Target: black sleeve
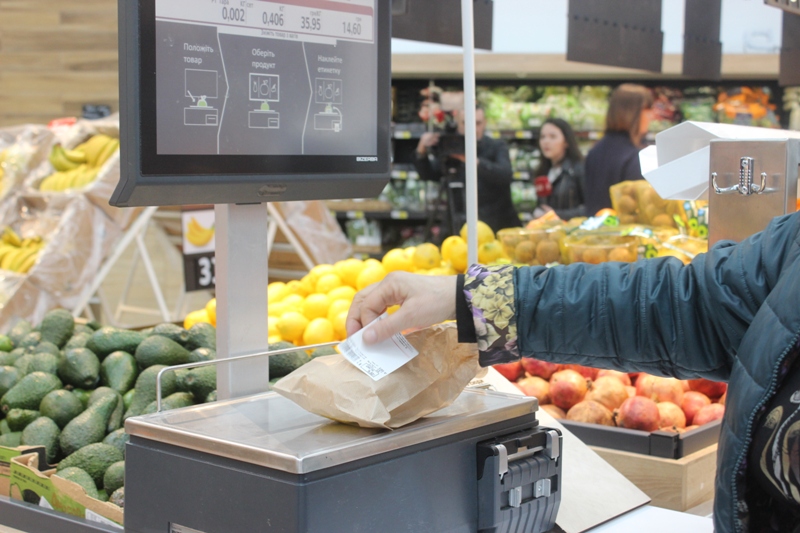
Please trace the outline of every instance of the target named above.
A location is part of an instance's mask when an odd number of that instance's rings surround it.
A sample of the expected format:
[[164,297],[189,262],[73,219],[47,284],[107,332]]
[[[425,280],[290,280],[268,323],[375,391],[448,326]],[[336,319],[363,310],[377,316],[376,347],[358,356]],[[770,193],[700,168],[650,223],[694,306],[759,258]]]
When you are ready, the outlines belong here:
[[437,158],[432,162],[428,155],[420,156],[416,151],[415,153],[416,157],[414,161],[414,165],[419,175],[420,179],[430,181],[439,181],[442,176],[439,163]]
[[495,185],[505,185],[510,184],[513,180],[513,171],[510,159],[508,146],[503,141],[496,141],[496,145],[489,157],[478,157],[478,171],[479,179]]
[[462,274],[457,276],[456,303],[456,314],[457,322],[458,342],[463,343],[473,343],[477,342],[477,338],[471,312],[464,293],[464,275]]
[[639,154],[637,149],[623,164],[622,171],[621,181],[632,181],[644,179],[641,170],[639,159]]

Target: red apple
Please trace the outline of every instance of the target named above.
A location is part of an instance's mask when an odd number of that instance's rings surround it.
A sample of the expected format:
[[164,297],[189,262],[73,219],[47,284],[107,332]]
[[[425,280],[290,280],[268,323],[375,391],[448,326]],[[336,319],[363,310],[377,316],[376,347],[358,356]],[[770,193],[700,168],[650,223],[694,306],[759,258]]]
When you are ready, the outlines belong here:
[[597,373],[597,378],[609,376],[614,377],[618,379],[626,386],[632,385],[630,377],[627,373],[621,372],[614,370],[602,369]]
[[723,417],[725,408],[722,404],[713,404],[713,403],[699,410],[693,420],[693,425],[701,426],[708,423]]
[[532,376],[537,376],[547,380],[551,379],[552,374],[558,371],[560,365],[532,358],[524,357],[521,362],[525,371]]
[[590,384],[589,390],[585,397],[586,401],[596,401],[608,409],[613,410],[619,407],[628,397],[628,393],[625,386],[618,378],[610,376],[599,377]]
[[587,392],[587,385],[586,378],[574,370],[567,369],[559,371],[553,374],[550,381],[550,394],[553,404],[566,411],[576,404],[583,400]]
[[537,398],[540,404],[545,404],[550,403],[550,384],[543,379],[537,376],[530,376],[520,379],[516,384],[525,395]]
[[552,404],[548,404],[546,405],[540,405],[540,408],[545,411],[551,416],[556,419],[562,419],[566,418],[566,413],[560,408]]
[[689,380],[691,390],[703,393],[712,400],[714,400],[722,396],[727,391],[727,384],[723,382],[716,382],[701,378],[699,379]]
[[524,372],[521,362],[518,361],[510,363],[493,365],[493,368],[509,381],[513,382],[523,376]]
[[593,401],[582,401],[573,406],[567,413],[566,420],[610,426],[614,426],[612,412],[600,403]]
[[663,426],[674,426],[680,428],[685,428],[686,424],[686,416],[679,406],[671,402],[659,402],[657,405],[660,417],[660,424]]
[[587,378],[594,380],[597,376],[599,370],[595,368],[574,364],[569,364],[567,365],[562,365],[562,369],[570,369],[575,371]]
[[635,396],[626,400],[620,407],[617,414],[617,425],[621,427],[646,431],[654,431],[661,427],[659,411],[656,402],[648,398],[640,396]]
[[706,406],[711,404],[710,399],[702,393],[695,391],[689,391],[684,394],[683,400],[681,407],[684,412],[686,418],[687,424],[692,424],[695,416],[699,410]]

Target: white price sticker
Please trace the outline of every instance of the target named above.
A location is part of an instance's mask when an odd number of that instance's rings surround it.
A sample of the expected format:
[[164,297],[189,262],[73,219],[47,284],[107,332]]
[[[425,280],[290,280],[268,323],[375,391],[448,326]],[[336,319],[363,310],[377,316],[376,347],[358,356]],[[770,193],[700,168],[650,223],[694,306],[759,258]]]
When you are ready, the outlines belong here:
[[389,339],[378,344],[368,346],[363,343],[363,333],[376,323],[388,317],[386,312],[373,322],[337,346],[347,360],[373,379],[377,381],[401,367],[417,356],[419,352],[412,346],[402,334],[396,334]]

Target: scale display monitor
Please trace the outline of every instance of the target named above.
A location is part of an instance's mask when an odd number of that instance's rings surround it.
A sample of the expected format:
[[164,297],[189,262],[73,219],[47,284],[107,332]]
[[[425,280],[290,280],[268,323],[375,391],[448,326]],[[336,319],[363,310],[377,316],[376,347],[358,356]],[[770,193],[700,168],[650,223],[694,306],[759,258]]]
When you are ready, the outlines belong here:
[[121,206],[241,203],[378,196],[390,176],[391,56],[391,0],[120,0],[120,65],[121,177],[110,204]]

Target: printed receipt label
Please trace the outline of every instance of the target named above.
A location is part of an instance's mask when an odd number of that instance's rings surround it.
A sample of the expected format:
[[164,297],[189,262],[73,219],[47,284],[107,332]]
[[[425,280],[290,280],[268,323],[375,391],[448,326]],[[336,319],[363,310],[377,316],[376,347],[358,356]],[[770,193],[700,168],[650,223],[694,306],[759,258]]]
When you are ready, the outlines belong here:
[[389,314],[385,313],[373,322],[337,346],[340,351],[348,361],[376,381],[381,379],[404,365],[418,355],[418,351],[412,346],[402,334],[397,334],[387,340],[375,345],[366,346],[363,342],[363,332],[379,321],[387,318]]

